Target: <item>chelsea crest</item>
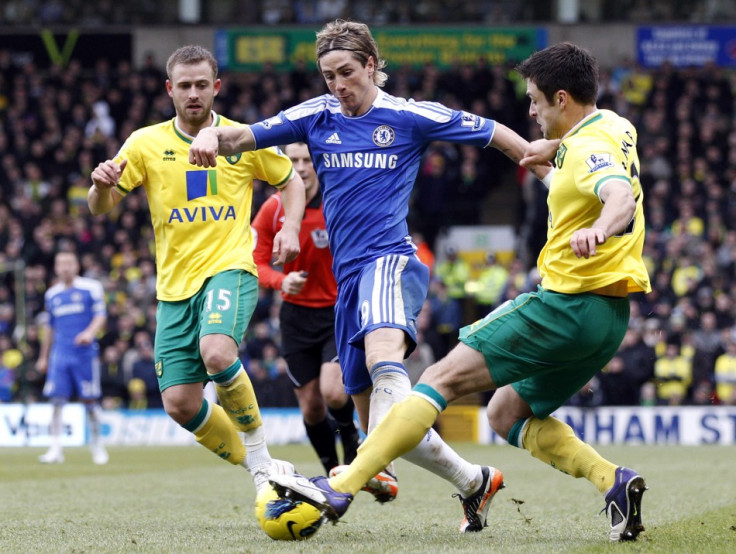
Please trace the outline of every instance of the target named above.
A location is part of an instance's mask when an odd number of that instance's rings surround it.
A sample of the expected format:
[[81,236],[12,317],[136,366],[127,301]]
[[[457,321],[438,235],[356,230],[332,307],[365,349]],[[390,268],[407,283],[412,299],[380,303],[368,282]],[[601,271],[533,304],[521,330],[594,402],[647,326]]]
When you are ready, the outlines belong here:
[[375,144],[380,147],[385,147],[390,146],[394,142],[395,138],[395,132],[390,126],[386,125],[381,125],[374,130],[372,137]]

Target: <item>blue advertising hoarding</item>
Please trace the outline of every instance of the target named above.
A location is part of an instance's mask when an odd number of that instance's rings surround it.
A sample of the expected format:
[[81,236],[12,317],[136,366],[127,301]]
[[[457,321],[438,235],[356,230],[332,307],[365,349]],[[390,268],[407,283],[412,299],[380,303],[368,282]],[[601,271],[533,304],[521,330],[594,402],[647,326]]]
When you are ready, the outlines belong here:
[[723,67],[736,67],[736,26],[706,26],[687,25],[683,26],[643,26],[637,28],[637,62],[644,67],[658,67],[667,62],[674,67],[701,67],[710,63]]

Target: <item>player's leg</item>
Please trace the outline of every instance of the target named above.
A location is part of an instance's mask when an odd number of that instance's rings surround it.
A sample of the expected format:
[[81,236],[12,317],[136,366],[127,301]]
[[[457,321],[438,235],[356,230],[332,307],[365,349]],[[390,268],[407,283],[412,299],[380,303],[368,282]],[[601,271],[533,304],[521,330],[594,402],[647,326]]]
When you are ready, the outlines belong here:
[[69,366],[65,363],[64,356],[59,356],[53,348],[49,360],[46,379],[43,390],[43,395],[48,398],[52,406],[52,414],[49,424],[50,446],[46,453],[38,457],[40,463],[64,463],[63,449],[61,441],[63,407],[71,396],[73,391],[73,386]]
[[92,456],[93,463],[97,465],[104,465],[108,463],[109,459],[109,455],[105,447],[102,443],[100,433],[100,428],[101,424],[100,419],[101,409],[98,400],[93,400],[83,401],[86,411],[90,434],[90,449]]
[[[368,432],[371,417],[370,413],[373,385],[367,369],[364,349],[351,343],[351,339],[361,334],[361,323],[359,315],[361,313],[362,299],[360,295],[361,281],[360,274],[341,282],[340,293],[335,308],[335,317],[334,334],[342,376],[342,381],[345,392],[352,398],[363,431]],[[398,493],[398,482],[390,464],[388,468],[384,468],[365,484],[363,490],[370,493],[381,503],[394,499]],[[345,466],[337,466],[330,474],[344,470]]]
[[82,401],[85,407],[90,434],[90,447],[93,463],[100,465],[108,464],[109,456],[101,441],[100,432],[100,410],[99,400],[101,396],[100,373],[100,363],[97,349],[90,349],[89,351],[79,355],[75,361],[72,371],[73,380],[78,398]]
[[257,277],[240,269],[219,273],[208,280],[200,293],[199,319],[199,350],[208,376],[215,384],[217,395],[221,405],[236,430],[244,433],[245,463],[252,475],[257,488],[264,484],[272,471],[287,472],[293,471],[293,466],[285,462],[274,463],[268,450],[260,410],[253,386],[238,356],[238,348],[256,305],[258,290]]
[[[533,321],[538,331],[535,345],[528,349],[517,345],[517,356],[538,359],[532,366],[546,369],[499,389],[489,402],[488,415],[492,428],[512,445],[528,450],[534,457],[571,476],[586,478],[606,495],[606,510],[613,511],[611,540],[632,540],[641,531],[640,502],[645,486],[643,479],[633,471],[616,465],[602,457],[597,451],[577,437],[569,425],[549,415],[585,384],[613,356],[625,333],[629,315],[627,299],[604,299],[591,294],[570,297],[545,293],[545,302],[534,302],[526,313],[527,321]],[[586,314],[584,319],[562,317],[571,314]],[[574,344],[566,337],[575,337]]]
[[326,402],[321,393],[321,369],[322,363],[321,350],[322,336],[325,332],[334,338],[334,310],[327,308],[331,314],[327,322],[327,329],[323,331],[320,321],[320,310],[298,306],[289,302],[282,302],[280,320],[283,354],[288,366],[288,374],[294,386],[294,390],[301,412],[307,436],[326,472],[339,464],[334,429],[327,417]]
[[157,308],[157,323],[155,343],[155,368],[165,410],[171,418],[194,435],[196,440],[214,454],[232,464],[248,467],[245,461],[245,448],[236,428],[222,406],[208,401],[204,398],[203,385],[208,379],[207,371],[200,355],[199,332],[203,291],[188,300],[176,302],[159,301]]
[[613,485],[616,466],[602,458],[593,448],[577,438],[572,428],[565,423],[553,417],[538,418],[534,416],[528,403],[522,399],[512,386],[508,385],[498,389],[489,402],[487,410],[489,421],[495,432],[515,446],[528,450],[531,455],[558,470],[577,478],[583,477],[591,481],[601,492],[605,492]]
[[49,399],[52,406],[52,413],[49,425],[50,442],[50,446],[48,450],[38,458],[39,462],[46,464],[61,463],[65,461],[61,440],[62,418],[63,408],[68,401],[61,397],[56,396]]
[[343,447],[343,464],[350,464],[357,454],[357,450],[361,443],[360,435],[355,423],[355,406],[352,398],[345,393],[340,365],[332,360],[322,364],[320,372],[320,390],[330,413],[335,420]]
[[[296,481],[285,476],[273,480],[280,488],[290,490],[325,510],[329,518],[338,518],[347,508],[352,498],[370,478],[396,458],[409,452],[424,440],[439,414],[449,402],[461,396],[494,387],[482,354],[460,343],[444,358],[426,370],[417,386],[404,400],[395,404],[386,416],[366,438],[355,459],[345,471],[330,479],[316,478],[310,484]],[[466,510],[467,526],[461,530],[479,530],[485,525],[485,518],[491,498],[503,485],[502,475],[498,472],[483,471],[481,482],[474,485],[477,490],[480,483],[482,491],[472,490],[462,502],[471,504]]]
[[[413,349],[416,344],[416,320],[426,298],[429,274],[426,266],[413,257],[401,256],[388,256],[376,260],[374,265],[364,270],[360,284],[360,290],[363,325],[361,330],[365,346],[366,362],[373,385],[370,406],[369,434],[380,422],[394,404],[406,398],[411,390],[411,383],[408,374],[402,362],[409,348]],[[428,429],[425,440],[419,442],[418,446],[404,457],[409,461],[426,469],[447,480],[455,486],[463,497],[467,497],[479,488],[484,479],[482,468],[463,459],[443,441],[437,433]],[[359,332],[354,340],[361,338]]]
[[334,307],[309,310],[310,325],[315,331],[313,344],[319,352],[320,360],[320,392],[323,397],[329,413],[336,422],[338,431],[343,447],[343,457],[344,463],[349,463],[354,459],[361,441],[359,433],[354,421],[355,407],[351,397],[346,393],[342,377],[342,370],[339,364],[335,334],[335,311]]
[[579,439],[569,425],[551,416],[540,418],[533,416],[528,405],[510,385],[497,390],[489,404],[488,413],[492,428],[501,436],[508,439],[509,444],[525,449],[534,457],[562,472],[577,478],[583,477],[595,485],[601,493],[605,494],[606,510],[611,519],[611,531],[609,536],[612,541],[634,540],[644,528],[641,519],[641,498],[646,487],[643,478],[633,470],[616,465],[602,457],[593,447]]
[[327,416],[327,410],[319,388],[320,380],[318,376],[303,385],[294,389],[302,415],[307,436],[319,458],[326,472],[328,472],[339,463],[335,440],[335,434]]

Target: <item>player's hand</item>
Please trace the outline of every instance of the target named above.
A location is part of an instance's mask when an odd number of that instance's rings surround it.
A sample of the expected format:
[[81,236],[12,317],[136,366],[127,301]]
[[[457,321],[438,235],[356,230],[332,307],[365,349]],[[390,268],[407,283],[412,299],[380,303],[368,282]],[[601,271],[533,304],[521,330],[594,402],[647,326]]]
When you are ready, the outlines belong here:
[[91,179],[93,183],[98,190],[108,190],[115,186],[118,183],[127,164],[127,159],[125,159],[119,164],[113,160],[108,160],[100,163],[91,173]]
[[74,344],[78,346],[87,346],[93,343],[94,337],[90,332],[86,331],[81,331],[74,339]]
[[300,251],[299,235],[297,231],[292,230],[291,228],[283,227],[274,237],[272,256],[273,264],[279,265],[293,261],[298,255]]
[[282,282],[281,289],[285,294],[296,295],[300,293],[306,282],[307,273],[302,271],[294,271],[287,274]]
[[209,127],[201,130],[194,139],[190,147],[189,156],[189,163],[206,168],[216,166],[219,149],[219,141],[216,128]]
[[523,157],[519,163],[521,166],[529,168],[538,165],[546,165],[555,156],[561,140],[559,139],[550,140],[546,139],[540,139],[530,143],[524,152]]
[[573,251],[578,258],[584,257],[585,258],[596,255],[596,245],[605,243],[607,238],[605,233],[602,229],[592,228],[584,228],[574,232],[570,241]]
[[38,372],[42,374],[46,374],[47,373],[48,365],[48,359],[44,358],[40,358],[36,361],[35,367]]

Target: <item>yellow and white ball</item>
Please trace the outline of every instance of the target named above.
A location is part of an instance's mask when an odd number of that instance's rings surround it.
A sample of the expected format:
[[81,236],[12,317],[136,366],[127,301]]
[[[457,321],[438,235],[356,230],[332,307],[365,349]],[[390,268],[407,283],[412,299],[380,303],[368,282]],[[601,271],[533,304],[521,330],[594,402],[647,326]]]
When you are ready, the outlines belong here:
[[255,516],[260,526],[268,536],[275,540],[306,540],[315,534],[321,525],[322,521],[322,514],[318,509],[302,501],[285,498],[280,498],[272,486],[268,484],[262,488],[255,498]]

